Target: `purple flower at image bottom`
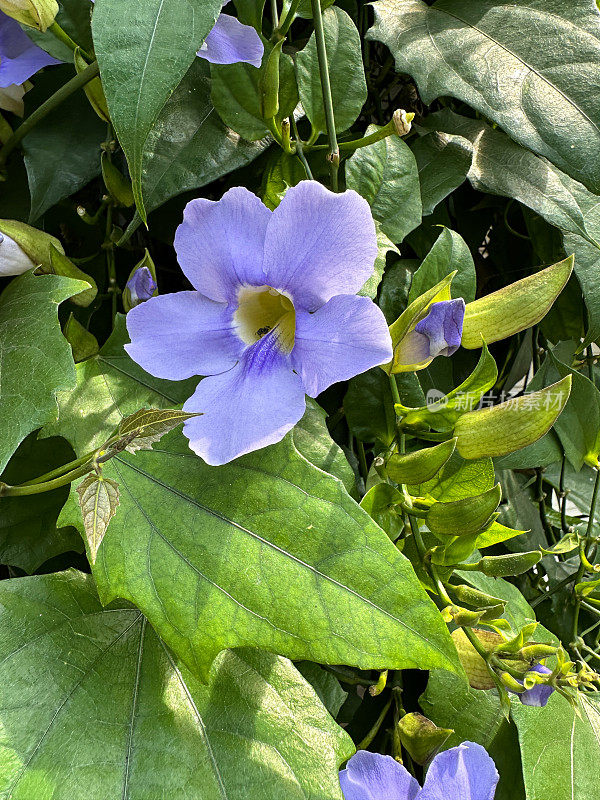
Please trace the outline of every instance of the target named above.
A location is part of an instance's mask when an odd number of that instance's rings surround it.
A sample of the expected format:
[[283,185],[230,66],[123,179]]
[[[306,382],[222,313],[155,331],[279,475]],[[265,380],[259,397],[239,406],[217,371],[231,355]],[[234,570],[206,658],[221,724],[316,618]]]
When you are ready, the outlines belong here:
[[290,189],[276,210],[271,212],[254,194],[239,186],[227,192],[219,202],[197,199],[188,204],[174,240],[179,262],[195,290],[154,297],[131,310],[126,319],[132,343],[125,347],[133,360],[154,376],[174,381],[205,375],[183,410],[203,414],[187,421],[183,429],[193,451],[211,465],[224,464],[241,455],[280,441],[305,413],[305,393],[314,398],[331,385],[388,362],[392,358],[391,337],[382,311],[368,298],[355,295],[372,274],[378,249],[375,228],[368,203],[352,190],[336,195],[314,181],[305,181]]
[[158,287],[149,268],[147,267],[139,267],[126,284],[126,288],[129,290],[132,307],[150,299]]
[[0,11],[0,88],[7,88],[14,85],[21,85],[41,69],[47,66],[63,63],[50,55],[33,43],[15,20]]
[[499,778],[494,762],[482,746],[471,742],[465,742],[435,756],[430,765],[422,788],[406,768],[391,757],[362,750],[358,752],[349,760],[345,769],[340,772],[340,783],[345,800],[493,800]]

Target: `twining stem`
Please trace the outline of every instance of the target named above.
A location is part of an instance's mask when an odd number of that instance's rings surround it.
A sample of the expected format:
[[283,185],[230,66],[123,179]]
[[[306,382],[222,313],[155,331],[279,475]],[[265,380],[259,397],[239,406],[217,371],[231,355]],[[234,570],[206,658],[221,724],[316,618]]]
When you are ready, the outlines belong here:
[[113,326],[117,313],[117,305],[119,289],[116,272],[116,267],[114,251],[114,247],[110,237],[112,233],[112,205],[109,204],[106,212],[106,231],[105,238],[106,258],[108,277],[108,291],[111,296],[112,302],[112,314]]
[[297,125],[293,115],[292,114],[291,119],[292,128],[294,133],[297,155],[304,167],[308,179],[313,181],[313,175],[305,155],[301,139],[299,135]]
[[22,484],[24,486],[36,485],[48,482],[73,470],[90,462],[96,452],[91,452],[73,461],[63,465],[43,475]]
[[74,52],[78,49],[81,54],[88,62],[93,60],[92,56],[89,54],[74,41],[56,21],[51,25],[49,26],[47,30],[52,33],[55,37],[66,45],[70,49]]
[[285,16],[279,21],[279,25],[274,29],[274,37],[278,39],[284,38],[287,35],[288,31],[292,24],[296,15],[297,10],[301,0],[292,0]]
[[363,739],[357,746],[357,750],[366,749],[371,743],[379,731],[384,720],[388,713],[392,703],[393,695],[390,695],[390,697],[381,711],[377,719],[371,729]]
[[279,17],[278,13],[277,0],[271,0],[272,20],[274,30],[277,29],[279,25]]
[[328,159],[330,166],[332,189],[338,192],[338,173],[340,157],[339,147],[337,141],[330,80],[321,7],[320,0],[311,0],[320,76],[329,145]]
[[[339,151],[350,152],[377,142],[392,135],[398,135],[398,130],[394,120],[390,120],[387,124],[376,131],[362,138],[338,143]],[[312,149],[316,150],[327,149],[329,145],[315,145]]]
[[90,462],[62,476],[43,483],[15,486],[0,483],[0,497],[12,497],[33,495],[51,491],[66,485],[78,479],[90,471],[92,467]]
[[[586,564],[589,564],[588,553],[588,547],[590,551],[594,542],[592,532],[596,511],[600,486],[600,470],[596,470],[596,475],[591,502],[589,515],[585,538],[580,541],[580,564],[576,574],[576,583],[580,582],[586,570]],[[581,599],[576,597],[573,619],[572,634],[572,642],[576,643],[578,635],[579,615],[581,605]]]
[[16,130],[0,150],[0,169],[4,166],[8,157],[13,150],[35,127],[41,121],[65,100],[99,75],[98,62],[94,62],[64,85],[44,103],[31,114]]

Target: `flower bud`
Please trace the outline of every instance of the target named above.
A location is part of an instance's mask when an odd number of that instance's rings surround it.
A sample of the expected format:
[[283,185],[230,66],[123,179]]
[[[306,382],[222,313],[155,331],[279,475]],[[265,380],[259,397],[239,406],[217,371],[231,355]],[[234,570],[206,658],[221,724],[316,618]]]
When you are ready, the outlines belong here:
[[9,220],[0,220],[0,276],[6,276],[19,275],[36,266],[51,266],[51,247],[54,246],[59,252],[65,253],[59,241],[50,235],[21,222]]
[[0,276],[3,277],[23,274],[23,273],[36,266],[15,241],[6,235],[0,233]]
[[520,695],[526,692],[522,683],[521,683],[507,672],[502,672],[499,677],[503,684],[510,691],[516,693]]
[[35,28],[43,32],[53,23],[59,10],[58,4],[56,0],[0,0],[0,10],[10,17],[27,26]]
[[403,109],[397,109],[393,115],[393,122],[397,135],[401,137],[405,136],[410,132],[415,114],[411,112],[407,112]]
[[550,675],[552,671],[548,668],[540,664],[531,668],[525,677],[524,682],[524,687],[531,687],[520,693],[519,698],[524,705],[541,707],[545,706],[554,690],[554,686],[533,680],[536,672],[539,675]]
[[130,308],[134,307],[150,299],[154,294],[157,288],[157,285],[148,267],[143,266],[137,269],[126,284],[126,290],[129,294],[129,302]]
[[519,653],[526,659],[535,659],[537,660],[556,655],[558,648],[552,645],[540,644],[533,644],[523,647]]
[[460,298],[456,300],[443,300],[432,304],[427,308],[428,312],[407,334],[403,341],[399,345],[396,352],[396,360],[403,365],[410,365],[422,369],[421,365],[427,366],[437,356],[450,356],[457,351],[460,346],[465,309],[464,299]]

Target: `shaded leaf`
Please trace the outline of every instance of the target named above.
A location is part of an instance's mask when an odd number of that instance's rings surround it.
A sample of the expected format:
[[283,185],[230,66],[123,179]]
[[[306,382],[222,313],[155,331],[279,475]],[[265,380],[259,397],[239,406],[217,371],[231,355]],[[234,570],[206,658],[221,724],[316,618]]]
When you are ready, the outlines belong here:
[[[439,96],[453,96],[465,102],[503,127],[516,141],[547,158],[594,191],[600,191],[600,166],[595,156],[600,140],[600,106],[594,89],[600,78],[600,18],[596,6],[589,0],[522,0],[518,4],[493,0],[439,0],[430,6],[420,0],[382,0],[374,5],[376,21],[368,36],[387,45],[395,57],[397,70],[415,77],[423,102],[428,105]],[[566,48],[578,53],[578,68],[574,71],[570,61],[556,55]]]
[[423,211],[423,217],[432,214],[436,206],[453,191],[464,182],[471,166],[472,156],[472,150],[470,142],[458,136],[454,137],[441,133],[433,132],[418,139],[411,143],[411,148],[417,162]]
[[335,724],[312,689],[287,659],[249,649],[221,653],[205,685],[201,684],[171,653],[137,609],[120,604],[104,610],[98,600],[92,578],[71,570],[66,573],[1,582],[0,593],[2,630],[6,633],[0,644],[3,740],[0,746],[0,795],[18,800],[42,796],[50,790],[55,800],[122,797],[132,800],[184,793],[205,800],[244,800],[250,795],[258,800],[341,800],[337,766],[355,750],[349,737]]
[[462,297],[467,304],[475,299],[476,283],[475,265],[467,244],[459,234],[447,228],[443,227],[438,238],[419,268],[414,274],[409,295],[410,303],[440,281],[451,272],[457,271],[452,281],[452,298]]
[[56,391],[75,386],[75,369],[70,346],[62,334],[58,320],[58,304],[88,287],[80,281],[52,275],[36,276],[30,271],[11,281],[0,297],[0,384],[2,388],[0,399],[0,470],[3,470],[12,454],[27,435],[57,416]]

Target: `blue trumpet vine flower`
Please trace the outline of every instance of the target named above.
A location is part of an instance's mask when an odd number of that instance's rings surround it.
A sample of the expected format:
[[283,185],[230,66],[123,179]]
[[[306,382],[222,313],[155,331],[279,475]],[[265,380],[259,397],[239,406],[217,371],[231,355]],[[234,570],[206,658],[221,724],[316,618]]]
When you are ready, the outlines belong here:
[[356,753],[349,761],[345,769],[340,772],[340,782],[345,800],[493,800],[499,778],[494,762],[483,747],[470,741],[435,755],[429,768],[422,789],[406,768],[391,757],[363,750]]
[[139,267],[126,284],[126,288],[129,292],[130,302],[132,307],[148,300],[153,296],[157,288],[157,285],[149,268],[147,267]]
[[[197,54],[200,57],[214,64],[231,64],[241,62],[249,63],[257,68],[261,66],[264,50],[264,45],[258,33],[253,27],[242,24],[236,17],[221,13]],[[229,0],[224,0],[222,7],[226,6]]]
[[224,464],[241,455],[280,441],[305,412],[305,394],[315,397],[331,385],[389,361],[392,354],[390,334],[382,311],[368,298],[356,295],[372,273],[378,249],[375,228],[368,203],[352,190],[336,195],[314,181],[304,181],[289,190],[274,212],[242,186],[231,189],[217,202],[199,198],[188,203],[174,241],[179,263],[195,289],[152,298],[131,310],[126,319],[132,343],[125,347],[132,358],[151,375],[177,381],[197,375],[205,376],[183,410],[203,414],[188,420],[183,428],[193,450],[211,465]]
[[[212,29],[209,33],[197,54],[200,57],[214,64],[232,64],[242,62],[249,63],[257,68],[261,66],[264,50],[264,46],[260,36],[254,28],[243,24],[235,17],[221,13]],[[229,0],[223,0],[222,7],[226,6]]]
[[[554,690],[553,686],[546,684],[537,684],[530,689],[527,689],[523,692],[517,694],[522,704],[530,706],[544,707],[547,703]],[[530,672],[535,672],[546,675],[552,672],[549,668],[541,664],[537,664],[531,668]]]
[[[22,84],[44,67],[61,63],[32,42],[16,21],[0,10],[0,96],[6,95],[6,100],[11,99],[20,103],[23,93],[17,91]],[[7,110],[18,110],[11,105]]]

